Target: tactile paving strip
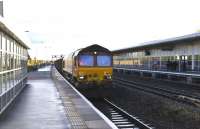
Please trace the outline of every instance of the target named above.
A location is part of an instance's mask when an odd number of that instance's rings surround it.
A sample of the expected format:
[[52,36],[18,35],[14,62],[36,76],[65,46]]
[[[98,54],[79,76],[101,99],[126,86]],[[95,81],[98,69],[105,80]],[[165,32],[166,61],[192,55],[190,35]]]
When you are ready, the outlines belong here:
[[79,112],[76,109],[72,101],[71,100],[71,95],[67,93],[68,88],[65,86],[59,84],[59,81],[63,80],[63,76],[62,78],[57,72],[56,70],[55,72],[57,73],[53,74],[55,75],[54,78],[56,85],[57,88],[61,99],[64,106],[65,112],[67,117],[70,122],[71,128],[74,129],[86,129],[88,128],[85,122],[80,116]]

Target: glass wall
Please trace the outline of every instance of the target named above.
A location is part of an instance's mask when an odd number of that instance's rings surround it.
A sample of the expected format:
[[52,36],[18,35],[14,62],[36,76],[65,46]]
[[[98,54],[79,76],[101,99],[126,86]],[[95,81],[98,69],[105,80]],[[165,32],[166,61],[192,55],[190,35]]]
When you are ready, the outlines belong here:
[[4,94],[20,82],[21,82],[27,73],[27,57],[28,53],[27,52],[27,48],[24,47],[18,43],[13,39],[4,33],[2,32],[0,32],[0,96],[2,96]]
[[184,72],[189,72],[193,71],[198,72],[200,71],[200,55],[194,55],[194,57],[191,55],[179,55],[167,56],[167,53],[166,56],[146,56],[140,53],[138,54],[137,52],[133,52],[133,56],[129,57],[125,57],[124,55],[128,56],[131,54],[126,54],[118,55],[113,57],[114,61],[113,60],[114,67],[122,67],[138,69],[155,70],[169,71]]

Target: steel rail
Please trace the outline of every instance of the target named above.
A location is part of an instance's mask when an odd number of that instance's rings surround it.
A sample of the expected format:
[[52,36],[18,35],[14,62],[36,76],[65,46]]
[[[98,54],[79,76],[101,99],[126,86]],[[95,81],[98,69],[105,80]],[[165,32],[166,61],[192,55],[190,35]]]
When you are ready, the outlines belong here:
[[145,84],[137,83],[132,81],[126,80],[119,78],[114,77],[114,81],[113,82],[114,84],[122,86],[123,85],[129,86],[129,87],[138,89],[143,91],[148,92],[161,96],[169,98],[175,100],[188,103],[199,107],[200,105],[200,98],[199,96],[191,95],[181,92],[169,90],[164,88],[162,88],[155,86],[150,86]]
[[[126,128],[139,129],[137,128],[142,129],[153,129],[153,127],[151,127],[147,124],[146,124],[140,120],[138,118],[131,115],[124,110],[113,103],[109,101],[110,100],[104,98],[104,101],[108,106],[112,108],[112,110],[111,114],[113,114],[117,117],[112,119],[112,120],[114,124],[117,124],[115,125],[119,128],[124,128],[128,127]],[[124,119],[126,120],[128,121],[124,121]]]

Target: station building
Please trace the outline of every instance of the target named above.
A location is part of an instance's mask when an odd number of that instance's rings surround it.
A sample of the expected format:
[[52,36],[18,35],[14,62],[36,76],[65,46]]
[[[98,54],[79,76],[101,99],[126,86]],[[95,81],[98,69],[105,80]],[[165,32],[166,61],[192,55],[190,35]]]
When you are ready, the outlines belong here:
[[179,37],[164,40],[156,41],[149,42],[144,45],[133,47],[117,50],[113,51],[114,57],[114,66],[117,67],[124,67],[141,69],[156,70],[168,71],[185,72],[200,72],[200,33],[196,33]]
[[0,113],[2,113],[6,108],[19,93],[23,88],[25,86],[27,73],[27,67],[28,51],[27,53],[28,46],[13,32],[6,26],[5,22],[1,21],[0,22]]
[[144,43],[143,42],[144,45],[127,48],[116,50],[113,51],[113,64],[115,69],[119,69],[121,68],[125,70],[130,69],[137,71],[142,71],[154,73],[151,75],[155,77],[155,73],[170,74],[175,74],[179,76],[181,75],[186,76],[186,80],[191,80],[191,77],[195,75],[195,76],[199,78],[200,68],[200,33],[194,33],[192,34],[186,35],[178,37],[162,40],[160,40]]

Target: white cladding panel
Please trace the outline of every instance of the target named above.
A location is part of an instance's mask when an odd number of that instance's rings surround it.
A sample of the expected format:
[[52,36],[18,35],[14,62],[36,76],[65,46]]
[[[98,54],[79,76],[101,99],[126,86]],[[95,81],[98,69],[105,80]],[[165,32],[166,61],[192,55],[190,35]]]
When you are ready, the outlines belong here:
[[150,51],[151,55],[149,56],[168,56],[183,55],[199,55],[200,53],[200,42],[194,42],[190,44],[186,44],[174,45],[176,46],[172,49],[174,50],[170,50],[166,51],[165,49],[165,51],[161,49],[151,49]]
[[[147,55],[147,57],[156,57],[169,56],[173,56],[190,55],[200,55],[200,41],[197,41],[193,42],[189,43],[191,44],[186,44],[182,43],[175,45],[172,50],[162,50],[162,48],[156,48],[156,47],[153,49],[149,49],[151,50],[145,49],[149,51],[150,51],[150,55]],[[138,58],[145,57],[145,50],[142,50],[140,51],[131,52],[127,53],[123,53],[119,55],[114,56],[114,59],[125,59],[123,60],[127,59]]]

